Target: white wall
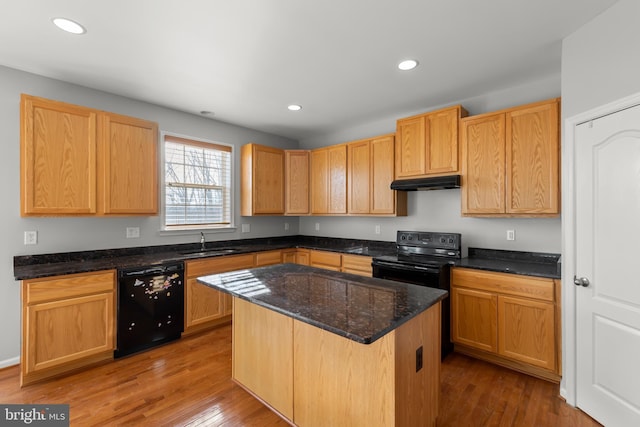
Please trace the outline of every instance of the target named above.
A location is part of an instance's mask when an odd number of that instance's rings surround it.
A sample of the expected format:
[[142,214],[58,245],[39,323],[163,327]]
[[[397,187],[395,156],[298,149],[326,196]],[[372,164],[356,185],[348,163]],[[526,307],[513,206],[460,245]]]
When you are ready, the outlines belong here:
[[[640,43],[640,28],[637,24],[637,18],[640,14],[640,3],[636,0],[620,0],[610,8],[563,40],[562,61],[562,77],[563,119],[569,119],[615,101],[640,93],[640,58],[636,52]],[[574,286],[563,287],[562,304],[563,322],[562,351],[563,378],[561,384],[561,393],[571,405],[576,405],[576,291]],[[563,219],[563,252],[566,268],[563,269],[563,283],[570,283],[575,272],[575,260],[574,219],[566,215]],[[566,210],[574,211],[571,173],[574,169],[574,141],[563,141],[563,152],[570,153],[563,156],[562,170],[566,174],[563,203]],[[637,227],[637,224],[629,224],[628,227]]]
[[[533,219],[463,218],[460,214],[460,190],[440,190],[423,192],[410,192],[408,196],[409,216],[394,218],[304,217],[300,219],[300,234],[394,241],[396,230],[446,231],[462,233],[463,246],[516,250],[559,253],[561,248],[561,222],[560,218],[546,219]],[[550,75],[528,84],[463,100],[453,100],[447,105],[462,104],[473,115],[560,96],[560,75]],[[300,141],[301,147],[314,148],[382,134],[395,132],[395,125],[398,118],[405,117],[443,107],[443,105],[427,107],[419,111],[407,111],[328,134]],[[506,229],[516,230],[516,241],[506,241]],[[381,225],[381,234],[375,235],[375,225]],[[315,223],[320,223],[320,231],[315,231]]]
[[636,0],[621,0],[613,6],[569,36],[564,39],[562,53],[562,78],[563,117],[568,118],[602,105],[622,98],[640,91],[640,57],[638,50],[640,43],[640,31],[637,20],[640,15],[640,2]]
[[[20,199],[19,108],[21,93],[47,98],[156,121],[162,130],[231,144],[235,145],[236,182],[239,182],[239,147],[245,143],[252,142],[285,148],[296,148],[299,143],[295,141],[164,108],[0,66],[0,140],[3,147],[3,166],[0,188],[4,208],[0,212],[0,225],[2,240],[0,251],[1,274],[0,287],[0,322],[2,329],[0,336],[0,367],[17,362],[20,350],[20,284],[13,280],[13,256],[19,255],[157,245],[197,242],[200,238],[198,234],[159,235],[160,217],[98,218],[21,218],[19,206]],[[239,217],[239,185],[235,186],[236,224],[251,223],[251,233],[207,233],[207,240],[220,240],[298,234],[298,222],[296,218],[261,217],[243,218]],[[27,230],[38,230],[38,244],[34,246],[23,246],[23,232]],[[126,226],[140,227],[141,238],[137,239],[125,239]],[[290,222],[290,231],[284,232],[284,222]]]

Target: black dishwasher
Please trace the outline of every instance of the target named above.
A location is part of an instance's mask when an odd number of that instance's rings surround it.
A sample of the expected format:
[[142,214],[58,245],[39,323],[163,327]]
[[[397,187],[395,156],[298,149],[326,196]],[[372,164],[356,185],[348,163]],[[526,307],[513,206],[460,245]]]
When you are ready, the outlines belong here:
[[183,331],[184,325],[184,264],[180,262],[152,266],[118,269],[117,335],[117,344],[114,357],[121,357],[178,339]]

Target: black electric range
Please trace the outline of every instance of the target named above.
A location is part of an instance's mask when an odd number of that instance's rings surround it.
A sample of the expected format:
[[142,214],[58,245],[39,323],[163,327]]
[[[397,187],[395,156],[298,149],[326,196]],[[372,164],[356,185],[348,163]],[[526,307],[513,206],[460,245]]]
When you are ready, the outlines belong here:
[[[375,257],[372,263],[374,277],[441,289],[450,292],[450,267],[457,260],[461,259],[462,248],[461,243],[461,234],[457,233],[416,231],[397,231],[397,254]],[[446,297],[442,302],[442,335],[441,350],[443,358],[452,351],[453,346],[450,340],[450,298]]]

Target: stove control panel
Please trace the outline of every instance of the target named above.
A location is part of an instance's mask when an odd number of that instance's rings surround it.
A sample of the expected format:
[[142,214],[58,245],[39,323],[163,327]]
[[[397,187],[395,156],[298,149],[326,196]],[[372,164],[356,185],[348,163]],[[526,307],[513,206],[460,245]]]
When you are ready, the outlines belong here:
[[407,231],[397,231],[397,245],[402,246],[407,246],[424,247],[455,250],[460,250],[461,246],[461,234],[457,233],[425,232]]

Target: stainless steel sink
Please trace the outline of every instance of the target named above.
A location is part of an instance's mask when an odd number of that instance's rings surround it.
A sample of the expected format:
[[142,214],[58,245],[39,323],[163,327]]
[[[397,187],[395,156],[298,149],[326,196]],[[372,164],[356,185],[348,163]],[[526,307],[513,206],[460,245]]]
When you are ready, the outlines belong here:
[[344,251],[348,253],[357,254],[367,254],[369,250],[370,249],[366,246],[355,246],[357,247],[353,247],[345,248]]
[[209,249],[204,249],[181,252],[179,254],[186,255],[220,255],[233,253],[239,251],[239,249],[233,248],[207,248]]

